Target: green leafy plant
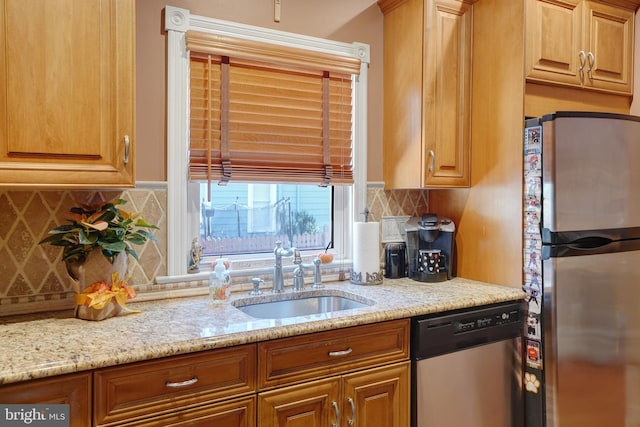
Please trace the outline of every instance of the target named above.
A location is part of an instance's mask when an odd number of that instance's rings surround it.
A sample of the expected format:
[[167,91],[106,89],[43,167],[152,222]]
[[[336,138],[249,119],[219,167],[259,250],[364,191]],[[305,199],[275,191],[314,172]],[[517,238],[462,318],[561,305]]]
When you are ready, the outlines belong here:
[[49,235],[38,243],[63,247],[63,255],[62,260],[73,263],[80,263],[84,262],[88,254],[95,249],[100,249],[105,257],[112,263],[117,254],[124,252],[131,255],[138,261],[138,256],[131,244],[139,245],[143,244],[148,240],[157,241],[155,236],[146,229],[158,229],[158,227],[150,224],[140,217],[140,213],[130,213],[117,207],[127,202],[122,199],[116,199],[100,205],[91,206],[83,205],[71,208],[66,217],[69,224],[61,225],[49,231]]

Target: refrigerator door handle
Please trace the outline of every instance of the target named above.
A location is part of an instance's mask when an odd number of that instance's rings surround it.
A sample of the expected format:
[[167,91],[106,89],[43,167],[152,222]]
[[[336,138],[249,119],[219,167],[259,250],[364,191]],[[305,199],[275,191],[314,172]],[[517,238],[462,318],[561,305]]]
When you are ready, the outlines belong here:
[[581,256],[620,252],[636,251],[640,250],[640,239],[627,240],[611,241],[602,245],[585,245],[575,244],[553,245],[542,245],[542,259],[546,260],[550,258],[562,257]]

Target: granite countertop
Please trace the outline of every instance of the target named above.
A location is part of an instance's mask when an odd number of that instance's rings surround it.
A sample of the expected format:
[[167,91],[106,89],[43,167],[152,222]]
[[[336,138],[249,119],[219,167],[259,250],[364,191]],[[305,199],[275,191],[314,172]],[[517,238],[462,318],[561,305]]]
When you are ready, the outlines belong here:
[[[357,295],[359,299],[372,300],[376,303],[368,307],[323,314],[280,319],[254,319],[230,305],[239,299],[252,298],[245,293],[232,294],[229,302],[212,306],[206,296],[167,299],[134,303],[126,305],[142,313],[123,315],[97,322],[81,320],[57,313],[14,319],[0,319],[0,384],[4,384],[163,357],[315,332],[488,304],[522,299],[525,295],[520,289],[483,283],[459,278],[439,283],[422,283],[406,279],[385,279],[383,284],[375,286],[361,286],[343,282],[327,284],[322,292],[339,295],[347,293]],[[320,291],[309,290],[302,291],[311,295]],[[269,298],[270,292],[265,292],[264,298]]]

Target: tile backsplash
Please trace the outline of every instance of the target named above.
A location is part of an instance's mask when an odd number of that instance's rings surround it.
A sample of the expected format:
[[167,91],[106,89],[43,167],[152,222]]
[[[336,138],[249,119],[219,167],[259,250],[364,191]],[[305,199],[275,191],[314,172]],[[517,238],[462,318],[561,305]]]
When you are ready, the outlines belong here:
[[[167,231],[167,199],[166,184],[160,183],[119,191],[47,191],[0,190],[0,282],[0,315],[18,314],[49,310],[70,308],[73,304],[73,292],[64,265],[61,261],[62,248],[37,243],[48,234],[49,230],[65,222],[64,217],[71,207],[79,203],[93,204],[119,197],[127,201],[121,208],[130,212],[140,212],[147,221],[160,227],[154,233],[159,241],[135,247],[140,259],[139,263],[130,256],[128,273],[131,277],[130,281],[141,293],[161,285],[154,285],[154,277],[166,275]],[[428,190],[385,190],[381,186],[369,185],[366,201],[370,211],[369,221],[379,221],[382,216],[418,215],[428,211]]]

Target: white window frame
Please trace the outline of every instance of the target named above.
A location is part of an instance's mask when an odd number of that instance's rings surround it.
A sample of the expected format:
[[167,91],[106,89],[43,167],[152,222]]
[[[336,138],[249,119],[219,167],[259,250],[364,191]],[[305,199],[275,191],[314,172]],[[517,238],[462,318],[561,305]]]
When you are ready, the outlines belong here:
[[194,236],[199,236],[200,210],[197,183],[188,183],[189,104],[189,54],[186,48],[186,32],[190,30],[272,43],[284,46],[301,47],[314,51],[350,56],[362,60],[360,74],[354,77],[353,162],[354,186],[336,186],[334,205],[334,247],[338,258],[343,260],[352,259],[352,222],[361,219],[366,207],[367,148],[367,73],[370,60],[369,45],[361,43],[345,43],[194,15],[187,9],[165,6],[165,28],[168,38],[167,67],[167,203],[168,228],[167,233],[167,276],[186,276],[191,243]]

